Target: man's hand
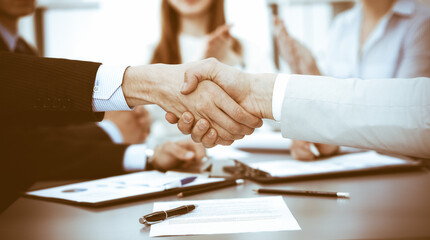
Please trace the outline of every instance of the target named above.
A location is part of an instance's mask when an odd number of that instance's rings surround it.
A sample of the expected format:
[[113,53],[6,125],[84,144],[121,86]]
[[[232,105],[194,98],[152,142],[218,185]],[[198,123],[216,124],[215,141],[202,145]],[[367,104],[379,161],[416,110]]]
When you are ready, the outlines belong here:
[[229,145],[235,140],[243,138],[246,135],[251,134],[256,127],[260,127],[262,123],[261,119],[251,114],[245,110],[238,104],[221,88],[215,84],[208,81],[199,85],[194,84],[195,91],[191,94],[187,95],[180,94],[180,90],[187,72],[193,74],[189,69],[194,69],[195,73],[207,76],[213,76],[214,72],[206,72],[212,70],[209,68],[201,68],[212,61],[205,60],[189,64],[175,65],[158,64],[136,67],[131,67],[127,69],[122,86],[127,103],[132,107],[137,105],[148,104],[156,104],[163,108],[166,112],[171,112],[177,119],[186,111],[190,111],[197,120],[204,118],[210,126],[216,130],[218,135],[217,144]]
[[132,111],[105,112],[105,119],[112,121],[116,125],[120,131],[123,138],[124,144],[136,144],[144,142],[148,136],[150,132],[151,122],[151,118],[149,113],[144,106],[138,106]]
[[317,75],[321,75],[314,58],[312,54],[308,49],[295,39],[289,35],[284,24],[281,19],[275,17],[275,36],[277,45],[280,52],[280,56],[287,62],[290,67],[292,73],[296,74]]
[[[273,119],[272,108],[272,100],[273,88],[276,76],[275,74],[250,74],[244,73],[234,68],[221,63],[214,59],[208,59],[195,64],[186,70],[184,84],[181,93],[188,94],[192,92],[201,85],[206,83],[206,80],[212,81],[221,86],[224,91],[247,111],[259,118],[266,118]],[[184,114],[180,120],[177,115],[167,112],[166,119],[172,124],[178,122],[178,128],[185,134],[190,134],[195,142],[202,142],[205,147],[211,147],[219,143],[217,139],[214,143],[213,139],[220,135],[217,128],[211,128],[204,119],[197,118],[193,119],[193,113]],[[194,121],[196,124],[193,129]]]
[[[294,159],[307,161],[316,159],[316,156],[312,153],[311,148],[311,144],[313,144],[308,142],[297,140],[293,140],[292,142],[291,149],[291,153]],[[331,145],[327,144],[313,143],[314,145],[317,149],[319,151],[320,157],[325,157],[330,156],[336,154],[339,150],[339,146]]]
[[175,142],[166,142],[161,145],[157,146],[154,151],[154,154],[151,160],[152,165],[158,170],[162,171],[166,171],[172,169],[183,168],[187,168],[194,164],[198,164],[206,154],[206,150],[201,144],[197,144],[188,139]]

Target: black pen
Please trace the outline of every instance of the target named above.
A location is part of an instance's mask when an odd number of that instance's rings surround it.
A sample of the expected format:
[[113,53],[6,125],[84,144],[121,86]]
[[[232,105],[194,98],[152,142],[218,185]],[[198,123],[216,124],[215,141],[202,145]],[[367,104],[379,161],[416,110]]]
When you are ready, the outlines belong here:
[[232,179],[234,180],[229,180],[218,182],[213,182],[213,185],[203,187],[190,190],[184,191],[176,195],[180,198],[188,196],[205,192],[222,188],[236,185],[245,183],[243,179]]
[[343,192],[332,192],[318,191],[298,190],[275,189],[266,188],[261,188],[252,190],[258,193],[279,194],[293,195],[314,196],[331,197],[344,198],[348,198],[350,197],[349,193]]
[[182,215],[190,212],[195,209],[198,205],[185,205],[172,209],[163,211],[159,211],[148,214],[138,219],[141,224],[149,225],[157,223],[167,219],[168,218],[174,216]]

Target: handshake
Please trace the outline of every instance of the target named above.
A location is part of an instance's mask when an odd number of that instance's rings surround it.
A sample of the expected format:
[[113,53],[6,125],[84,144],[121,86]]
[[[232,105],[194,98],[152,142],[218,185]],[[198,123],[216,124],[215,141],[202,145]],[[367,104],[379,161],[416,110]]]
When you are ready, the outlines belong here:
[[177,123],[179,130],[185,134],[191,134],[192,139],[196,142],[200,142],[206,147],[212,147],[219,144],[224,145],[230,145],[236,140],[241,139],[246,135],[252,134],[255,128],[261,127],[263,118],[273,119],[272,108],[272,95],[276,74],[251,74],[245,73],[211,58],[196,62],[178,65],[155,64],[128,68],[125,73],[122,87],[126,101],[130,107],[148,104],[157,104],[166,111],[166,120],[173,124]]

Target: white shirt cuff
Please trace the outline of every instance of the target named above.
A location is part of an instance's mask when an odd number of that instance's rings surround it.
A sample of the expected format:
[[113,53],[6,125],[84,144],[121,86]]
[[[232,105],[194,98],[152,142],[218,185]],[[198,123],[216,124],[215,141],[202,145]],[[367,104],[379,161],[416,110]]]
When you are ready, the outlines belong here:
[[127,66],[109,66],[101,65],[98,70],[96,76],[95,84],[93,90],[93,111],[98,112],[110,111],[131,110],[126,101],[121,87],[125,71],[127,68]]
[[146,165],[146,156],[145,151],[147,148],[145,144],[136,144],[134,145],[130,145],[126,150],[124,156],[123,167],[125,171],[140,171],[145,169]]
[[102,121],[97,123],[99,127],[101,127],[109,136],[113,142],[119,144],[123,143],[123,137],[119,129],[118,128],[112,121],[106,119]]
[[285,94],[288,81],[291,75],[289,74],[278,74],[275,81],[272,99],[272,110],[273,116],[276,121],[281,121],[281,116],[283,102]]

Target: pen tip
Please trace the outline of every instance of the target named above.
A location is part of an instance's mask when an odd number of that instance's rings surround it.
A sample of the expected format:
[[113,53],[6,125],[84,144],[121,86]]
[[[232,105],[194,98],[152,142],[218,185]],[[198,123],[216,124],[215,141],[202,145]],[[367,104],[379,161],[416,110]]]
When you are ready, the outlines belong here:
[[251,191],[258,192],[258,189],[254,189]]
[[346,198],[350,198],[350,194],[345,192],[340,192],[336,194],[339,196],[337,197]]
[[244,180],[242,179],[237,179],[236,182],[236,184],[243,184],[244,182]]

